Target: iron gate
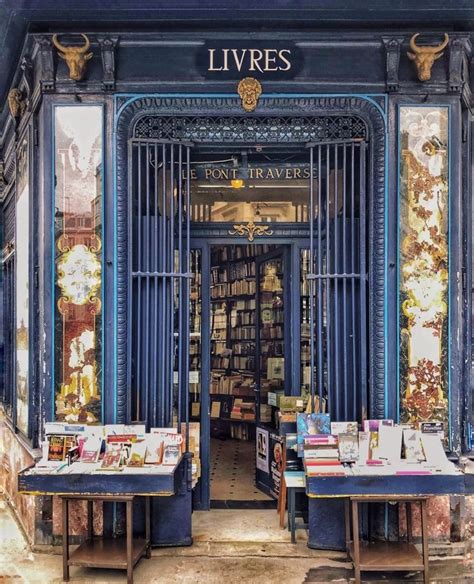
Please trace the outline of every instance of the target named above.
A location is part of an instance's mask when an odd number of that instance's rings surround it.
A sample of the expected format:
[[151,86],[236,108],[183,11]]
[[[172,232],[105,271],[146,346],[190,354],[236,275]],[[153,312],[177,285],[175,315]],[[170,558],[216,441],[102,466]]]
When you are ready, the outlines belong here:
[[132,390],[130,408],[132,420],[145,422],[151,426],[169,427],[177,420],[179,432],[183,423],[189,420],[187,393],[189,330],[189,280],[192,276],[190,272],[190,186],[188,182],[191,144],[154,140],[132,140],[129,144],[129,155],[132,162],[129,190],[129,240],[131,244],[129,250],[130,279],[129,288],[129,386]]
[[366,166],[366,141],[353,141],[321,144],[309,144],[310,168],[309,190],[310,244],[309,256],[310,364],[311,369],[310,388],[313,404],[315,394],[327,399],[327,409],[333,420],[361,420],[367,413],[367,293]]
[[[129,227],[128,364],[129,410],[131,419],[153,425],[167,426],[188,421],[189,337],[190,238],[190,164],[191,144],[182,142],[182,138],[154,138],[136,137],[129,141]],[[310,394],[328,398],[328,411],[334,420],[361,419],[367,412],[368,377],[367,300],[367,271],[366,132],[363,137],[307,144],[310,175],[308,192],[309,271],[310,350],[311,363]],[[205,141],[203,125],[199,124],[200,140]],[[250,124],[257,126],[255,117]],[[272,134],[268,142],[276,140]]]

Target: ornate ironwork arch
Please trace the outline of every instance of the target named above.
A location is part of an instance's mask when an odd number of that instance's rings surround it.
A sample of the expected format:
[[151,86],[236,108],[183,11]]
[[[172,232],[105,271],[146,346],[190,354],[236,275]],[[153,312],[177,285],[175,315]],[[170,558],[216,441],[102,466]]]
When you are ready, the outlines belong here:
[[369,266],[370,314],[369,328],[370,360],[369,369],[370,417],[384,418],[385,408],[385,257],[386,236],[385,229],[385,120],[381,110],[373,100],[357,97],[331,97],[261,98],[257,110],[252,114],[242,115],[240,100],[234,97],[182,97],[136,97],[122,105],[116,119],[116,240],[117,262],[116,267],[116,400],[117,422],[126,422],[128,414],[128,366],[127,362],[128,302],[128,138],[156,138],[214,142],[242,140],[238,136],[252,134],[252,140],[270,142],[315,141],[333,139],[337,140],[358,137],[370,141],[370,174],[369,188],[370,213],[368,224],[370,248]]
[[369,134],[367,125],[363,119],[356,115],[294,116],[261,117],[251,116],[175,116],[145,115],[136,121],[132,135],[136,139],[158,139],[191,141],[195,143],[255,142],[270,143],[285,143],[346,140],[355,139],[368,140]]

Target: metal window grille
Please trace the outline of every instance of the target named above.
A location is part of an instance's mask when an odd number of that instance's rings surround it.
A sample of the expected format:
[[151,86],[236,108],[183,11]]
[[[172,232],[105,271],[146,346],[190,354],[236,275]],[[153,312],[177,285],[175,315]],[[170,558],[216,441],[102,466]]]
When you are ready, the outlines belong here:
[[360,420],[367,412],[367,256],[366,153],[366,141],[351,141],[329,144],[309,144],[310,164],[309,201],[310,217],[310,270],[308,275],[310,298],[310,365],[312,373],[310,380],[311,395],[327,399],[327,409],[333,420]]

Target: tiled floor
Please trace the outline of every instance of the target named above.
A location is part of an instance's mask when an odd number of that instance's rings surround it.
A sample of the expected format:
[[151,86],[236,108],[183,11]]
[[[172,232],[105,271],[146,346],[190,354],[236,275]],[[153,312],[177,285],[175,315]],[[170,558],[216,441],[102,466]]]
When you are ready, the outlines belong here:
[[255,442],[231,439],[223,440],[211,438],[211,473],[210,488],[211,500],[221,501],[225,500],[234,501],[271,501],[270,497],[261,492],[255,485]]

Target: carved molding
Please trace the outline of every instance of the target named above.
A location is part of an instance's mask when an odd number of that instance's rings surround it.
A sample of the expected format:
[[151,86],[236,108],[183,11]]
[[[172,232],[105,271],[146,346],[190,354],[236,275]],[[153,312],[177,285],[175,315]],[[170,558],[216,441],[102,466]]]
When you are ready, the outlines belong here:
[[386,53],[386,88],[388,92],[398,92],[400,84],[399,79],[399,70],[401,47],[403,41],[403,37],[383,37]]
[[53,92],[55,89],[55,73],[52,43],[49,36],[37,36],[36,40],[39,46],[40,77],[41,88],[43,92]]
[[[261,98],[259,105],[259,115],[278,116],[290,116],[357,115],[364,119],[370,130],[370,166],[372,174],[369,178],[369,198],[371,206],[371,219],[369,270],[370,307],[369,328],[370,349],[369,374],[370,385],[369,390],[370,407],[369,416],[377,418],[384,418],[385,394],[385,332],[384,327],[385,295],[385,119],[379,108],[370,100],[358,97],[341,97]],[[135,124],[140,117],[149,115],[178,116],[232,116],[243,115],[238,97],[220,98],[187,98],[143,97],[132,101],[121,111],[116,122],[116,170],[117,188],[116,192],[117,228],[117,374],[116,381],[117,403],[117,423],[127,422],[128,412],[128,347],[127,340],[128,282],[129,276],[127,259],[128,255],[128,140],[132,135]],[[253,114],[244,114],[247,120],[252,120]]]
[[102,78],[103,88],[107,91],[115,89],[116,75],[115,50],[119,40],[119,37],[98,37],[98,41],[100,46],[103,72]]

